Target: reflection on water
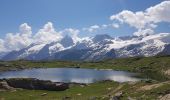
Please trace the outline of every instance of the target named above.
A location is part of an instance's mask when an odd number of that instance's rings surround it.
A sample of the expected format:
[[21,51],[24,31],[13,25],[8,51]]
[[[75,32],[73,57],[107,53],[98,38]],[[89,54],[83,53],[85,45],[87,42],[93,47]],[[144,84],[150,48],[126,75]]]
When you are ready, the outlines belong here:
[[92,83],[97,81],[108,80],[112,80],[118,82],[139,81],[137,80],[140,80],[134,77],[135,74],[123,71],[104,70],[84,69],[66,68],[65,68],[49,68],[45,69],[35,69],[16,71],[10,71],[2,73],[0,73],[0,79],[5,78],[36,78],[42,80],[50,80],[54,82],[68,82],[85,83]]

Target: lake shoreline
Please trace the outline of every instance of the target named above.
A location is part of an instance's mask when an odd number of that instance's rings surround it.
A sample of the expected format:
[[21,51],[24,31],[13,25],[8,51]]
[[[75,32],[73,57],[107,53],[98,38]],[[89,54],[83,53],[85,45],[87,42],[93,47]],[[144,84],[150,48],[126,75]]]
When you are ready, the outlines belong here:
[[[142,79],[136,77],[140,74],[134,73],[132,73],[127,71],[123,71],[107,70],[99,70],[84,68],[72,68],[68,67],[70,68],[35,68],[19,70],[11,71],[1,72],[0,74],[1,74],[0,78],[2,79],[5,78],[36,78],[42,80],[50,80],[54,82],[58,82],[73,83],[85,83],[85,84],[89,83],[93,83],[99,81],[104,81],[109,80],[119,82],[121,83],[126,82],[138,81]],[[44,77],[43,74],[46,74]],[[85,74],[82,74],[83,73]]]
[[[78,62],[58,61],[54,61],[46,62],[48,61],[43,62],[39,61],[17,61],[5,62],[1,62],[0,69],[1,72],[7,71],[28,69],[47,68],[69,68],[69,66],[77,68],[88,68],[96,70],[103,70],[103,69],[134,72],[143,74],[142,76],[152,77],[150,78],[154,80],[143,80],[139,82],[131,82],[119,83],[111,81],[97,82],[86,85],[72,84],[69,89],[60,92],[60,91],[55,92],[57,91],[38,90],[16,89],[14,92],[9,90],[5,91],[1,91],[1,88],[0,91],[0,96],[1,98],[5,98],[6,100],[17,99],[27,100],[29,98],[33,100],[41,99],[42,100],[50,100],[56,98],[60,100],[67,98],[71,99],[86,100],[93,98],[98,99],[103,99],[107,100],[111,99],[115,97],[119,97],[124,100],[133,99],[151,100],[155,100],[163,98],[168,95],[169,95],[170,85],[169,79],[165,72],[169,69],[170,69],[169,64],[170,66],[170,57],[147,57],[137,58],[133,57],[135,58],[126,58],[107,60],[96,62]],[[4,65],[8,65],[5,68]]]

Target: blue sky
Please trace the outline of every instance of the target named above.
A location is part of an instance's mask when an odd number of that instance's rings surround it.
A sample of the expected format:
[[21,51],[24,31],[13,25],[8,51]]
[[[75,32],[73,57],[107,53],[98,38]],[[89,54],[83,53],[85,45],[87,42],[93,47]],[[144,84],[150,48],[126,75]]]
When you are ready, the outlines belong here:
[[[98,25],[114,23],[109,19],[111,16],[120,12],[123,10],[127,10],[135,12],[138,11],[143,11],[148,8],[152,6],[156,5],[162,2],[164,0],[109,0],[1,0],[0,3],[0,37],[3,38],[5,37],[5,34],[10,32],[14,33],[18,32],[18,27],[23,23],[27,23],[32,27],[33,33],[35,33],[45,24],[49,21],[53,23],[56,30],[62,30],[66,28],[75,28],[80,30],[85,27],[89,27],[93,25]],[[80,31],[80,36],[84,36],[98,34],[109,34],[113,36],[133,35],[132,34],[136,29],[125,24],[121,26],[117,29],[111,29],[100,30],[93,33],[81,32]],[[170,24],[168,23],[157,23],[160,25],[154,30],[157,32],[170,32]]]

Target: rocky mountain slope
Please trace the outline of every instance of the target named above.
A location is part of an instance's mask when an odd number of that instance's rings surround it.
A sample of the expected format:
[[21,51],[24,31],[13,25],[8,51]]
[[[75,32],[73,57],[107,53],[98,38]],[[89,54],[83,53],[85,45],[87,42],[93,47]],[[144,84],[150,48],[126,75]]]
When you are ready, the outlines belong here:
[[169,55],[170,53],[170,34],[168,33],[159,33],[161,34],[157,34],[145,36],[132,36],[118,37],[114,38],[108,35],[104,34],[100,35],[96,35],[95,37],[89,38],[83,38],[76,41],[70,36],[68,36],[68,35],[64,37],[59,41],[54,41],[50,43],[34,43],[27,47],[17,51],[12,51],[6,54],[2,53],[5,54],[0,58],[3,60],[16,60],[20,59],[33,60],[78,60],[89,61],[93,60],[93,61],[112,58],[128,57],[141,56],[154,56],[158,54],[161,55]]

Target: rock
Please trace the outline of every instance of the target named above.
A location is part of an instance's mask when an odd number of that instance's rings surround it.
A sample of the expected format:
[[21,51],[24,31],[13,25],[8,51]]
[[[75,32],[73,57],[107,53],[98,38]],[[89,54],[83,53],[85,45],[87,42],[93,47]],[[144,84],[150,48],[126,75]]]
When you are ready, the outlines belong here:
[[136,99],[129,97],[128,96],[128,100],[136,100]]
[[65,90],[69,88],[69,84],[65,83],[59,83],[48,81],[40,80],[33,78],[12,78],[10,79],[6,79],[6,80],[9,85],[10,86],[16,88],[30,89],[37,90],[44,90],[57,91],[61,91]]
[[110,100],[120,100],[121,98],[122,96],[123,98],[123,92],[120,92],[116,93],[112,98],[111,96]]
[[160,100],[170,100],[170,94],[167,94],[162,97],[161,98]]
[[79,93],[76,95],[80,96],[83,94]]
[[6,81],[4,80],[2,81],[0,81],[0,89],[3,90],[14,90],[14,88],[10,87]]
[[0,100],[5,100],[5,98],[0,98]]
[[43,94],[40,95],[43,96],[47,95],[47,93],[43,93]]
[[165,75],[166,75],[170,76],[170,69],[166,69],[168,70],[164,71]]
[[[88,99],[89,100],[100,100],[95,96],[93,96]],[[104,100],[104,98],[101,98],[101,100]]]
[[67,96],[65,97],[63,97],[62,100],[71,100],[71,97]]
[[138,82],[136,81],[132,82],[128,82],[129,85],[134,85]]
[[113,88],[109,87],[111,88],[107,88],[107,90],[111,90]]
[[4,67],[11,67],[8,65],[4,65]]
[[77,68],[81,68],[78,66],[74,67]]
[[86,86],[84,85],[80,85],[81,88],[82,86],[82,88]]
[[120,97],[124,96],[123,95],[123,92],[119,92],[115,94],[115,96]]
[[150,79],[148,79],[144,81],[146,82],[144,83],[150,83],[154,82]]

